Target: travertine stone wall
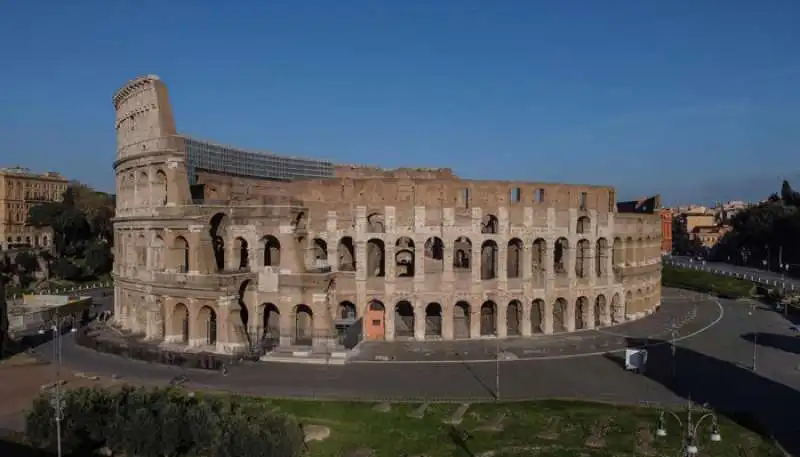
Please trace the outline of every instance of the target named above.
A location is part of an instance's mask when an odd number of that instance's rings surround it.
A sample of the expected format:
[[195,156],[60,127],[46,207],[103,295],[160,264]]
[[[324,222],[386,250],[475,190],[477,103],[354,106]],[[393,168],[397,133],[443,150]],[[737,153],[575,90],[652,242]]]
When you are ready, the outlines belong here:
[[[341,343],[341,330],[349,325],[361,326],[364,339],[411,340],[520,337],[595,328],[641,317],[660,304],[660,220],[657,214],[617,214],[613,187],[540,183],[460,180],[449,170],[412,169],[382,170],[371,167],[337,167],[337,178],[284,183],[234,178],[199,172],[198,181],[206,186],[206,198],[215,205],[194,204],[190,201],[182,145],[175,132],[165,86],[153,76],[134,80],[115,97],[118,121],[118,213],[115,222],[115,315],[120,326],[166,344],[228,352],[250,345],[306,346],[330,350]],[[149,145],[140,151],[131,145]]]

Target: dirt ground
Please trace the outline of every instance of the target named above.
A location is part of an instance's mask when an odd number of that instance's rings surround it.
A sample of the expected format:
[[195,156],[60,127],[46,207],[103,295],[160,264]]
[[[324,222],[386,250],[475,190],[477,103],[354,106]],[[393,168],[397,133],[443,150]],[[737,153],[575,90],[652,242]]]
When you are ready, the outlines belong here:
[[[56,379],[55,366],[50,363],[41,362],[29,354],[22,353],[0,361],[0,428],[24,431],[24,413],[38,395],[54,383]],[[92,380],[85,376],[62,367],[59,374],[65,389],[92,386],[110,386],[119,384],[119,381],[103,378]]]

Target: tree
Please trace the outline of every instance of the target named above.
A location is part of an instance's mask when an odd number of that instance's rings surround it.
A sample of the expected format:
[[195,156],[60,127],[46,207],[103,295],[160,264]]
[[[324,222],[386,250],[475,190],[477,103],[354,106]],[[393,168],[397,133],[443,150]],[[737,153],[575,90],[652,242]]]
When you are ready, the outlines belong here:
[[16,274],[21,286],[26,289],[34,277],[34,273],[39,270],[39,263],[37,257],[29,251],[21,251],[15,256]]
[[113,255],[107,243],[103,241],[95,241],[85,250],[85,257],[86,265],[89,269],[92,275],[96,276],[100,276],[110,272],[113,266]]
[[6,255],[4,253],[0,259],[0,359],[6,353],[3,351],[7,351],[9,339],[9,330],[8,309],[6,299],[6,285],[13,271],[13,266]]

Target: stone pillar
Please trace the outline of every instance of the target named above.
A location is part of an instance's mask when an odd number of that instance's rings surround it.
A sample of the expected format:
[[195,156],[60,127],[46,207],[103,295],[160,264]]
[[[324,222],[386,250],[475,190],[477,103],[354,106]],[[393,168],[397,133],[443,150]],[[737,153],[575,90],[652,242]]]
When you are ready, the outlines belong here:
[[476,240],[472,240],[471,253],[471,277],[473,282],[478,282],[482,280],[481,276],[482,262],[481,248],[482,240],[481,242],[482,237],[478,237]]
[[394,282],[396,273],[395,254],[395,246],[394,242],[390,241],[384,241],[384,269],[386,280],[389,282]]
[[542,312],[542,325],[544,334],[553,334],[553,299],[549,296],[545,296],[548,297],[544,299],[544,306]]
[[[508,242],[502,243],[502,242],[498,245],[497,266],[496,271],[497,279],[502,283],[506,283],[508,279],[507,265],[508,253]],[[500,287],[503,289],[506,289],[505,285]]]
[[532,306],[532,301],[528,297],[524,297],[522,304],[522,315],[520,324],[521,328],[521,335],[524,337],[528,337],[532,336]]
[[415,317],[414,322],[414,339],[418,341],[424,341],[425,339],[426,314],[425,309],[425,304],[421,302],[415,303],[414,310]]
[[385,315],[384,313],[385,341],[394,341],[395,331],[395,305],[393,301],[390,303],[384,303]]
[[565,297],[567,301],[565,316],[564,315],[566,331],[570,332],[575,331],[576,303],[575,298],[569,297],[570,298]]
[[521,276],[525,283],[531,282],[533,275],[532,267],[533,253],[533,249],[532,242],[524,241],[522,253],[521,266]]
[[367,242],[363,240],[358,240],[360,241],[355,241],[355,250],[357,270],[356,269],[355,278],[357,280],[366,280],[368,267],[367,262]]
[[454,279],[453,273],[454,255],[454,240],[446,241],[446,238],[442,238],[443,244],[443,271],[442,282],[452,282]]
[[442,335],[441,335],[444,340],[453,340],[454,336],[453,319],[453,312],[454,304],[451,299],[446,302],[441,304],[442,306]]
[[505,338],[508,336],[507,319],[507,314],[508,308],[507,304],[496,303],[497,308],[496,319],[496,327],[497,333],[499,338]]

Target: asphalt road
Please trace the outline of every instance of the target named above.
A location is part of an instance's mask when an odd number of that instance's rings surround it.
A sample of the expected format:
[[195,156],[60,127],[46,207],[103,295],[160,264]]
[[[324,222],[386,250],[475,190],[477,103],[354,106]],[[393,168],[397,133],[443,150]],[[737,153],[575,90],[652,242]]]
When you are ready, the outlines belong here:
[[[769,427],[790,452],[800,452],[800,436],[796,411],[800,411],[800,375],[796,354],[800,353],[800,340],[781,315],[768,308],[741,301],[722,300],[718,302],[706,301],[698,305],[698,317],[717,312],[718,320],[715,324],[677,343],[674,353],[665,335],[647,340],[650,345],[647,371],[640,375],[623,370],[619,353],[571,358],[547,358],[486,363],[355,363],[339,366],[274,363],[257,363],[232,366],[227,375],[216,372],[189,370],[131,360],[93,351],[76,345],[71,334],[62,339],[63,363],[75,370],[94,374],[109,375],[153,385],[164,385],[178,375],[188,375],[187,388],[212,388],[273,397],[331,398],[374,401],[466,401],[528,399],[562,397],[626,403],[685,404],[690,399],[698,404],[707,403],[721,412],[743,411],[753,414]],[[626,338],[627,344],[634,347],[646,341],[634,335]],[[51,341],[37,351],[46,357],[52,350]],[[757,367],[753,372],[754,353]],[[759,334],[754,344],[753,333]]]
[[733,265],[721,262],[698,261],[684,256],[672,256],[664,259],[664,263],[672,263],[678,266],[689,267],[711,272],[723,272],[729,274],[752,275],[760,281],[767,280],[779,284],[784,283],[788,286],[793,286],[797,289],[800,289],[800,279],[796,279],[783,275],[779,272],[768,271],[750,267]]

